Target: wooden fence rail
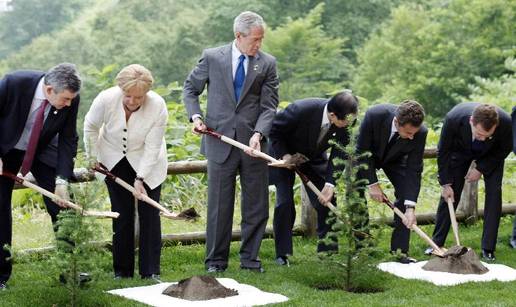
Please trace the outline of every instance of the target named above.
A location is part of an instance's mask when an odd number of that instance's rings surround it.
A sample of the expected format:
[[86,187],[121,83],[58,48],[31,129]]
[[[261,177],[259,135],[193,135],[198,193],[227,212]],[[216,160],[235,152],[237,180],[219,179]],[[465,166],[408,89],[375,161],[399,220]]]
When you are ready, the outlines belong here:
[[[478,182],[466,183],[463,192],[457,212],[457,217],[460,222],[472,223],[483,216],[483,210],[478,210]],[[295,235],[314,236],[316,232],[316,213],[310,204],[303,186],[302,187],[302,209],[301,224],[296,227]],[[206,173],[207,169],[207,163],[204,159],[200,161],[186,161],[170,162],[168,165],[168,174],[177,174]],[[162,237],[164,244],[173,244],[179,242],[182,244],[187,244],[193,242],[204,242],[206,237],[205,232],[163,235]],[[78,168],[74,170],[75,178],[75,182],[86,182],[94,180],[94,174],[83,168]],[[417,218],[418,224],[427,224],[434,223],[435,219],[435,213],[418,213]],[[502,206],[502,214],[516,214],[516,203]],[[431,149],[425,149],[424,159],[433,159],[437,157],[437,150],[433,148]],[[381,218],[371,219],[374,221],[389,224],[393,224],[393,217],[388,218]],[[240,236],[240,232],[234,229],[232,240],[239,240]],[[272,234],[272,229],[267,229],[265,236],[270,237]],[[15,185],[15,189],[26,188],[23,186],[19,185]],[[29,175],[28,180],[34,181]]]

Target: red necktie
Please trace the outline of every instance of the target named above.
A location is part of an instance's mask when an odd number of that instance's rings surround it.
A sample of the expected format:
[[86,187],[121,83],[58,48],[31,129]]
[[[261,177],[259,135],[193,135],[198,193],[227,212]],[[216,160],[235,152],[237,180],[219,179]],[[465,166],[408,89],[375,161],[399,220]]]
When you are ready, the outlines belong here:
[[22,164],[21,171],[22,175],[24,176],[29,172],[32,165],[40,135],[43,126],[45,109],[49,102],[48,100],[44,100],[41,105],[37,112],[36,116],[31,132],[29,141]]

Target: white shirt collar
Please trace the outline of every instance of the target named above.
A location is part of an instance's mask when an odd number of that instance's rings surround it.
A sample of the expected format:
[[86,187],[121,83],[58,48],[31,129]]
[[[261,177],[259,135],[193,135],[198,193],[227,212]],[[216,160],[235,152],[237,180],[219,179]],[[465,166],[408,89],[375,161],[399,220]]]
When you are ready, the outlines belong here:
[[391,137],[394,133],[398,132],[398,131],[395,124],[395,118],[393,118],[391,125],[391,131],[390,135]]
[[323,111],[322,119],[321,123],[321,127],[330,123],[329,121],[327,109],[327,104],[326,104]]
[[[232,72],[233,78],[234,78],[237,68],[239,62],[239,58],[242,54],[243,55],[237,47],[236,44],[236,40],[234,40],[232,44]],[[248,56],[244,54],[245,57],[243,64],[245,73],[247,74]]]
[[44,86],[43,88],[44,82],[44,77],[42,77],[39,82],[36,88],[35,94],[34,95],[34,99],[40,100],[42,101],[46,99],[46,97],[44,93]]

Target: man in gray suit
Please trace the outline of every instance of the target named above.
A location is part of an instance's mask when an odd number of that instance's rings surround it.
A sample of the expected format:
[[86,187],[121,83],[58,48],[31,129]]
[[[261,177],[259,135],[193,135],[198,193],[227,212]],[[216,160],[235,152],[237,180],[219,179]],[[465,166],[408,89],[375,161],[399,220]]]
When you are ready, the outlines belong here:
[[[264,36],[265,24],[262,17],[252,12],[244,12],[235,18],[233,27],[235,39],[231,44],[204,50],[199,62],[189,75],[184,83],[183,98],[193,129],[204,131],[209,127],[228,137],[245,144],[256,150],[262,150],[265,146],[265,139],[269,133],[278,102],[278,82],[275,58],[259,50]],[[239,173],[242,190],[241,195],[242,219],[241,223],[242,237],[240,252],[240,268],[260,272],[264,271],[258,256],[260,246],[268,217],[268,172],[267,163],[215,138],[203,137],[201,151],[208,159],[208,207],[206,253],[205,265],[208,272],[222,272],[227,268],[234,208],[235,188],[235,178]],[[207,85],[208,97],[206,115],[202,113],[199,102],[199,96]]]

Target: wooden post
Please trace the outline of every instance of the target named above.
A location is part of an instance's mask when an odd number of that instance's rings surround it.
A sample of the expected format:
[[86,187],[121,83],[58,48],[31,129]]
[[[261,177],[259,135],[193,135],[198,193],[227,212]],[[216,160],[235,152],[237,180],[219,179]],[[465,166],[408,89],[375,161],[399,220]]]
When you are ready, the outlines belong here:
[[301,222],[303,230],[304,237],[315,237],[317,234],[316,230],[317,226],[317,214],[315,210],[312,206],[304,185],[301,185],[301,203],[302,209]]
[[[467,224],[471,224],[475,223],[478,219],[478,181],[474,182],[467,182],[466,180],[462,193],[461,200],[457,209],[465,214],[465,221]],[[468,171],[476,167],[476,164],[473,160]]]

